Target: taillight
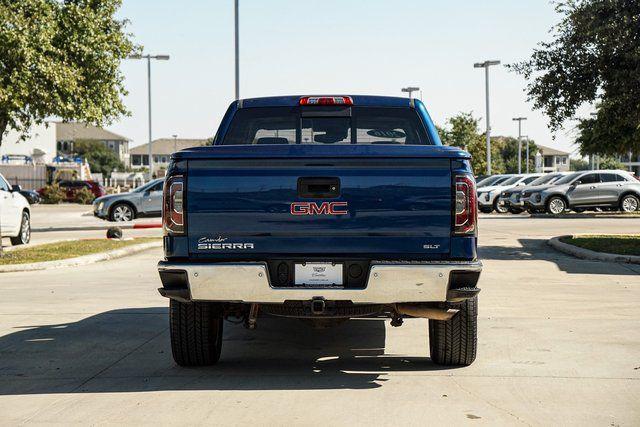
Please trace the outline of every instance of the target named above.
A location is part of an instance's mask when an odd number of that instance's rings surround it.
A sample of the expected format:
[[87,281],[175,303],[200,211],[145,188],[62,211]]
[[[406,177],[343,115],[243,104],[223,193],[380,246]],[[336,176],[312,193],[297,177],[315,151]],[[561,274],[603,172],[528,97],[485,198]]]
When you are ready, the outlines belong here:
[[477,221],[477,211],[476,188],[475,180],[470,175],[459,175],[455,177],[455,202],[454,225],[454,234],[463,235],[475,234]]
[[174,235],[184,233],[184,180],[182,176],[172,176],[165,182],[163,194],[163,221],[165,233]]
[[344,105],[348,106],[353,105],[353,101],[351,97],[347,96],[315,96],[311,97],[304,97],[300,98],[299,104],[304,106],[315,105]]

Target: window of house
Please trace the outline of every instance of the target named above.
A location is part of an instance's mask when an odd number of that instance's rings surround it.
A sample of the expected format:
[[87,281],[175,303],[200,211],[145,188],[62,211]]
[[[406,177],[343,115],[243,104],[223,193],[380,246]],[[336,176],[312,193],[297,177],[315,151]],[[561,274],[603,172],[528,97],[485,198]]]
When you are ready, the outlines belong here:
[[552,156],[544,156],[544,167],[553,167],[554,165],[554,157]]

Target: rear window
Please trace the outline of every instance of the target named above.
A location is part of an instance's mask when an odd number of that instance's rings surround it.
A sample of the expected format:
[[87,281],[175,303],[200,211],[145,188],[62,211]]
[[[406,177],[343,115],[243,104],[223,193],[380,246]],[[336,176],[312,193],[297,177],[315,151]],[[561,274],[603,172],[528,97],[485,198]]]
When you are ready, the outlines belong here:
[[354,107],[315,107],[286,107],[252,108],[240,109],[236,113],[221,145],[269,145],[292,144],[331,144],[335,145],[354,144],[391,144],[414,145],[433,145],[427,134],[416,110],[405,108]]

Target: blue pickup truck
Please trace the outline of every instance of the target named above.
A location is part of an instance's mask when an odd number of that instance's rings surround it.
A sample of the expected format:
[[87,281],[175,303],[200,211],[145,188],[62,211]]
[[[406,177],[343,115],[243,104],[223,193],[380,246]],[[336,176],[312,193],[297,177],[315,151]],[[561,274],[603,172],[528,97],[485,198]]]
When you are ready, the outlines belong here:
[[314,326],[325,327],[356,317],[390,317],[392,326],[400,326],[406,317],[428,318],[431,361],[444,365],[469,365],[475,360],[477,341],[477,282],[483,265],[477,258],[477,205],[475,184],[467,152],[454,147],[443,146],[422,101],[412,99],[375,96],[285,96],[238,100],[229,106],[211,146],[191,148],[173,154],[163,191],[164,258],[158,265],[162,286],[158,291],[170,300],[170,329],[174,361],[183,366],[214,365],[221,355],[223,320],[243,321],[248,328],[255,328],[260,314],[303,319]]

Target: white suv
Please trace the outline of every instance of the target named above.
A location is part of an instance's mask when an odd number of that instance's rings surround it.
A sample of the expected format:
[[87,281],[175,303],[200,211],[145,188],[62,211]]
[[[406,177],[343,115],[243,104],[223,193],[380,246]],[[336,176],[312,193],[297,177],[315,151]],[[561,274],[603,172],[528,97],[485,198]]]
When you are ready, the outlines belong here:
[[5,237],[9,237],[13,245],[27,244],[30,239],[31,230],[30,221],[30,206],[27,200],[19,193],[20,189],[18,186],[11,187],[4,177],[0,173],[0,236]]
[[502,191],[515,187],[526,185],[543,175],[539,173],[534,174],[525,174],[513,175],[505,181],[500,182],[496,185],[492,185],[478,188],[477,195],[479,210],[484,213],[490,213],[494,210],[499,213],[505,213],[509,210],[505,205],[500,203],[499,196]]

